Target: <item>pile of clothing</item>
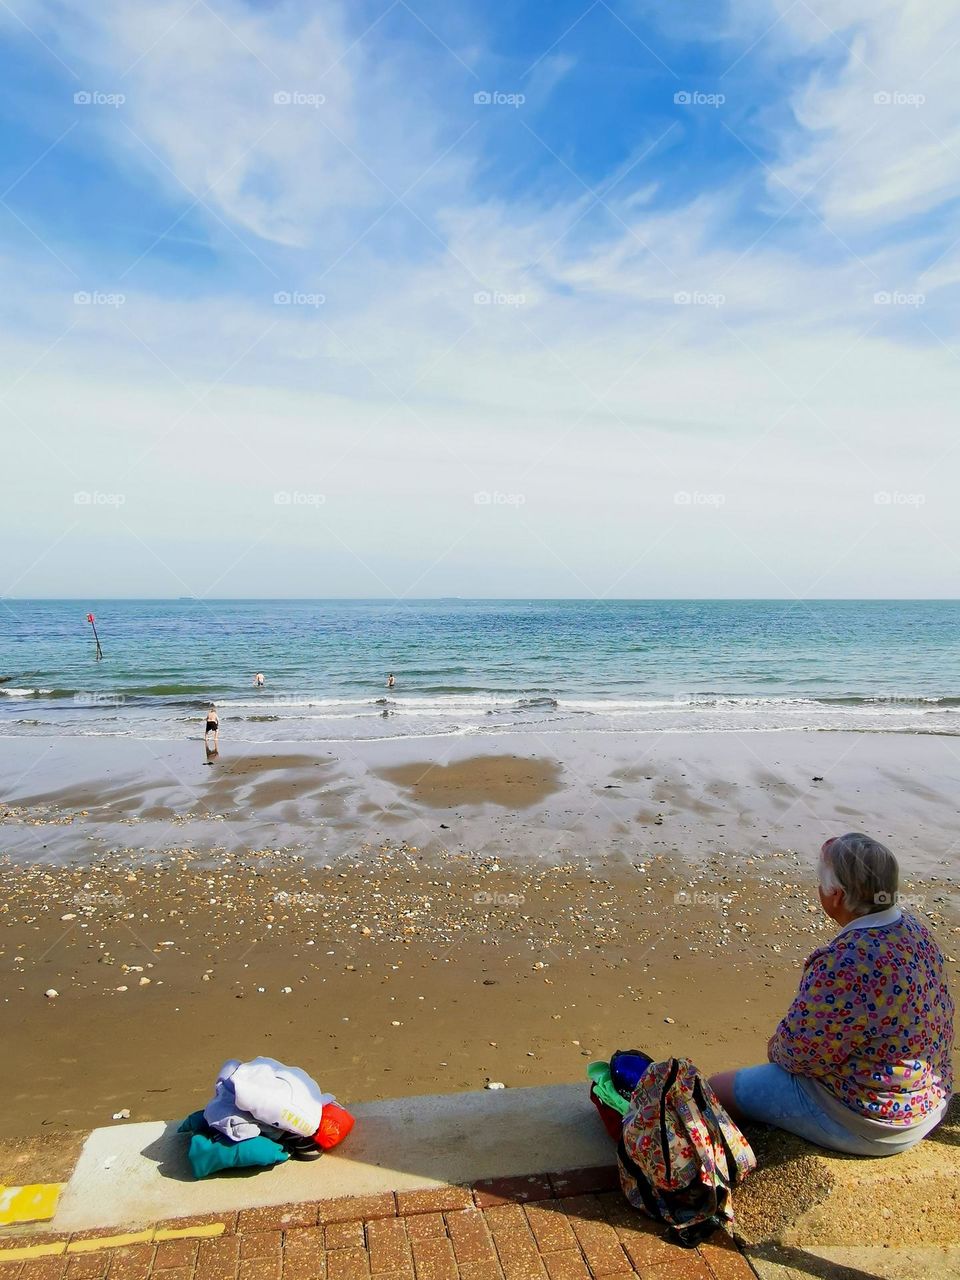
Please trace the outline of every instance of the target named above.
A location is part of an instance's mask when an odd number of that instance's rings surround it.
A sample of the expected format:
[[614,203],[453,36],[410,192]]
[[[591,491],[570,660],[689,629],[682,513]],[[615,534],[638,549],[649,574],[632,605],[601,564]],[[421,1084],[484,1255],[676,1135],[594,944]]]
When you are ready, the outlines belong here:
[[591,1082],[590,1096],[609,1135],[615,1142],[619,1142],[624,1119],[629,1111],[633,1094],[652,1060],[646,1053],[635,1050],[617,1050],[608,1062],[603,1060],[592,1062],[587,1066],[587,1075]]
[[218,1074],[212,1099],[203,1110],[191,1114],[179,1125],[179,1131],[190,1134],[188,1158],[195,1177],[202,1178],[226,1169],[273,1166],[289,1159],[318,1159],[323,1152],[339,1144],[353,1130],[354,1118],[337,1104],[333,1094],[323,1093],[313,1079],[303,1071],[263,1056],[247,1062],[229,1059]]

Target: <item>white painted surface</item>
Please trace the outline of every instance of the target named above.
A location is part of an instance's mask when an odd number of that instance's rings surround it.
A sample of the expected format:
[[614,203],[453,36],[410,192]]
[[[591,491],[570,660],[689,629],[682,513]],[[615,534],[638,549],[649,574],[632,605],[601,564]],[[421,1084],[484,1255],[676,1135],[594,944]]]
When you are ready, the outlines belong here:
[[616,1153],[590,1102],[585,1084],[395,1099],[351,1106],[358,1124],[340,1149],[310,1163],[290,1161],[271,1170],[234,1172],[196,1182],[186,1160],[187,1136],[176,1133],[176,1123],[142,1123],[97,1129],[89,1136],[49,1229],[59,1231],[113,1225],[134,1226],[164,1218],[226,1211],[257,1206],[475,1181],[482,1178],[613,1164]]

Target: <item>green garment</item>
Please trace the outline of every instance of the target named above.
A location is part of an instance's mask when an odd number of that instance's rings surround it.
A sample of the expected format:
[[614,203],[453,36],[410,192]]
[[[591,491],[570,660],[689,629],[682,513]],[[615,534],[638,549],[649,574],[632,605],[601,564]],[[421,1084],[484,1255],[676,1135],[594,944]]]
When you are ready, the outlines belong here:
[[188,1159],[195,1176],[199,1179],[226,1169],[253,1167],[269,1167],[289,1160],[289,1154],[280,1144],[264,1136],[233,1142],[214,1132],[207,1125],[201,1111],[190,1114],[180,1125],[178,1131],[192,1134],[188,1151]]
[[593,1082],[597,1097],[603,1102],[624,1116],[628,1112],[630,1105],[629,1101],[621,1096],[612,1083],[610,1065],[609,1061],[596,1061],[589,1064],[587,1070],[588,1077]]

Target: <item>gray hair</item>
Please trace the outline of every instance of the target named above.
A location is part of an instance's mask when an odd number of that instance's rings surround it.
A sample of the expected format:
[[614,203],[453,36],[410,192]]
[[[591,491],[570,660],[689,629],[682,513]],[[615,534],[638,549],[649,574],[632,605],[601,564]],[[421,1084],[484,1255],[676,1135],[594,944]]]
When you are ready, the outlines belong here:
[[896,857],[885,845],[862,833],[852,832],[838,837],[827,843],[821,853],[819,871],[820,884],[826,893],[841,888],[847,908],[857,917],[881,911],[896,903],[898,895],[899,869]]

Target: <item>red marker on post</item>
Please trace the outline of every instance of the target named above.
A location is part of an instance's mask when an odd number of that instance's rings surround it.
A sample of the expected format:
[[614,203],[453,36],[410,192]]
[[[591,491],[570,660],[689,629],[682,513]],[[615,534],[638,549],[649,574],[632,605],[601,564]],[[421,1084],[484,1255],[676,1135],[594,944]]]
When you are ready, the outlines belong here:
[[96,660],[99,661],[103,659],[103,654],[96,627],[94,615],[91,611],[87,616],[87,621],[91,624],[96,644]]

